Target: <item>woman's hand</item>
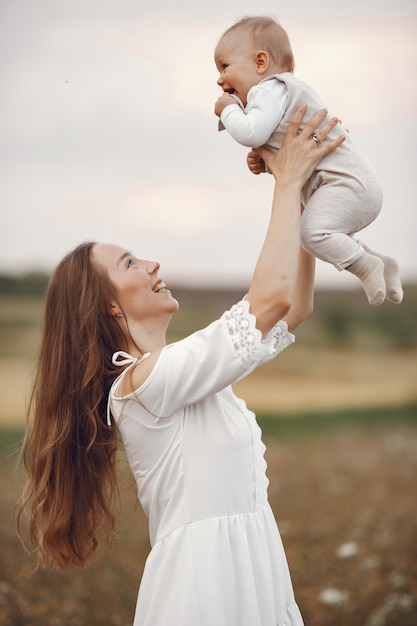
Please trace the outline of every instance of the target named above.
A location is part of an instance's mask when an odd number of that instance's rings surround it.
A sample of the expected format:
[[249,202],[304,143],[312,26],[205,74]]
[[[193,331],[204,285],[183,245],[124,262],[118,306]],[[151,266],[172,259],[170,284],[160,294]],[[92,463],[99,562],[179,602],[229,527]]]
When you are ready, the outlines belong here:
[[300,126],[308,107],[304,104],[298,108],[291,121],[282,146],[278,152],[273,153],[263,148],[257,148],[252,151],[257,157],[265,162],[269,170],[276,178],[284,176],[294,182],[298,181],[302,187],[311,175],[319,162],[322,158],[337,148],[346,138],[342,135],[334,140],[326,142],[324,141],[333,128],[339,123],[339,119],[335,117],[331,119],[319,128],[328,113],[325,109],[314,114],[300,132]]

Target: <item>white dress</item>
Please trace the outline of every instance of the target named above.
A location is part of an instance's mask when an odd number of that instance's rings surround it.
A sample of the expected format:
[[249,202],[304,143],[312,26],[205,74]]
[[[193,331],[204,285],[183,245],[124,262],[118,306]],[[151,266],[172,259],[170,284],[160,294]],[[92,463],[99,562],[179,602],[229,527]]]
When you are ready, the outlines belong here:
[[[254,415],[232,391],[230,385],[250,372],[258,365],[271,359],[295,340],[282,321],[262,340],[246,300],[236,304],[208,327],[164,348],[149,377],[138,390],[122,398],[116,397],[117,389],[124,372],[115,382],[109,395],[109,408],[119,428],[132,472],[137,483],[139,500],[149,520],[151,551],[147,559],[138,595],[134,626],[301,626],[303,621],[295,601],[288,567],[277,526],[267,498],[268,483],[261,432]],[[115,363],[135,365],[138,360],[121,351],[112,356]]]

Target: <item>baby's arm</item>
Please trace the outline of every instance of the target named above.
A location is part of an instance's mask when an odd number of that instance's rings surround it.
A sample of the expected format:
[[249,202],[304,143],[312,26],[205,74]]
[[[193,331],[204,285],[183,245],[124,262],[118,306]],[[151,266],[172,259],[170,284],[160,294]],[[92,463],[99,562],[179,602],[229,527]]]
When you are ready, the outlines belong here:
[[247,154],[247,164],[249,169],[253,174],[258,175],[266,172],[266,165],[263,159],[252,150]]
[[237,103],[237,99],[232,96],[231,94],[227,93],[223,93],[218,99],[215,104],[215,114],[220,118],[223,111],[227,106],[232,105],[236,105]]
[[278,81],[268,81],[267,83],[253,87],[249,92],[246,108],[239,106],[230,94],[225,94],[219,98],[215,111],[220,117],[221,122],[235,140],[248,147],[258,147],[265,144],[282,119],[286,100],[286,86]]

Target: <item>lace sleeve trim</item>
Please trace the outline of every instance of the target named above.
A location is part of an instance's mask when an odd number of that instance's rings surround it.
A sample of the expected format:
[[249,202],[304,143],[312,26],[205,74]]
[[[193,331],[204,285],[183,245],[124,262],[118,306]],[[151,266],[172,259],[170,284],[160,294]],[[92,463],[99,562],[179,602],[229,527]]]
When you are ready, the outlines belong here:
[[294,335],[289,332],[287,323],[281,320],[273,327],[265,337],[262,337],[260,330],[256,328],[256,317],[249,311],[250,303],[246,300],[242,300],[232,306],[230,310],[226,311],[222,316],[225,322],[233,344],[241,360],[245,365],[249,365],[260,360],[269,355],[275,355],[281,352],[289,345],[295,341]]

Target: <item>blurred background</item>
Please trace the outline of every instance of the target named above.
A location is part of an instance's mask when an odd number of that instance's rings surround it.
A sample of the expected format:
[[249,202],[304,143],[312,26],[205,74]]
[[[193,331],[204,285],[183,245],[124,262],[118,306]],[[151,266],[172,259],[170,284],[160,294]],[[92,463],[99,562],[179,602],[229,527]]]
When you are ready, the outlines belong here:
[[146,526],[121,451],[120,470],[123,485],[116,541],[110,550],[102,546],[89,569],[67,573],[34,571],[34,561],[17,540],[13,516],[15,504],[25,480],[18,458],[42,321],[43,298],[49,273],[67,251],[85,239],[110,241],[131,249],[140,257],[160,260],[162,276],[182,305],[173,321],[169,339],[174,340],[211,321],[245,293],[268,219],[273,184],[269,176],[253,177],[245,167],[246,150],[218,130],[212,107],[220,92],[212,56],[218,38],[226,27],[245,14],[263,13],[276,16],[290,35],[296,60],[296,74],[317,88],[331,111],[339,116],[374,164],[384,185],[384,208],[379,218],[362,234],[368,244],[399,259],[406,293],[402,304],[370,307],[353,277],[318,262],[315,315],[297,332],[297,342],[281,356],[236,385],[235,390],[257,414],[266,440],[270,498],[286,547],[297,598],[306,623],[312,626],[411,626],[417,623],[416,473],[417,459],[417,266],[414,241],[417,225],[414,197],[416,150],[416,9],[412,0],[380,3],[376,0],[343,2],[297,0],[285,7],[268,0],[260,0],[255,8],[247,0],[203,4],[161,1],[146,7],[130,0],[17,1],[0,3],[1,88],[0,145],[0,397],[0,622],[6,626],[131,625],[138,586],[149,545]]

